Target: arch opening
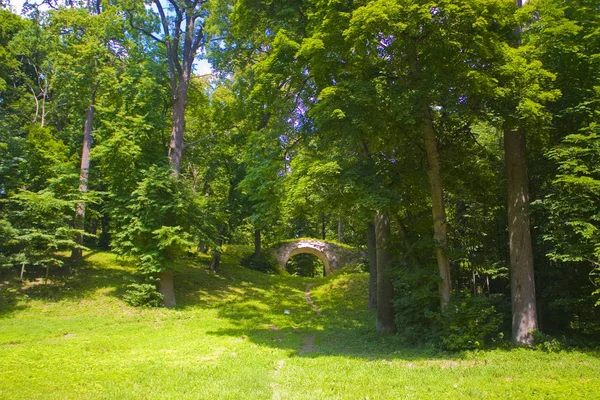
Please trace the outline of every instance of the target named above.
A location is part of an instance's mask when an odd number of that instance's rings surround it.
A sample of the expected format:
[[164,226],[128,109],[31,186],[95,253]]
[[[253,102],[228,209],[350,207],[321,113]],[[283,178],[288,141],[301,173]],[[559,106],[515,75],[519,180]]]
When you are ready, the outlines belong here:
[[326,255],[321,251],[312,247],[297,247],[290,252],[285,263],[287,270],[287,265],[290,260],[295,256],[304,254],[311,255],[317,259],[323,265],[322,272],[323,275],[328,275],[330,272],[330,264],[328,259]]
[[325,273],[325,267],[322,261],[318,257],[313,254],[307,253],[299,253],[289,258],[286,264],[285,269],[292,275],[304,277],[322,277]]

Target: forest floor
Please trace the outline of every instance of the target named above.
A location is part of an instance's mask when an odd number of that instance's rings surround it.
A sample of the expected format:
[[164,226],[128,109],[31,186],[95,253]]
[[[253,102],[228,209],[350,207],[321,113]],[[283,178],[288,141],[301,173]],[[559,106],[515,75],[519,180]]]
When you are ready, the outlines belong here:
[[245,269],[236,264],[240,254],[225,255],[221,275],[206,270],[207,259],[192,260],[176,277],[178,305],[175,309],[140,309],[127,306],[121,299],[126,287],[133,279],[133,268],[110,253],[91,252],[86,257],[86,264],[73,278],[53,278],[48,284],[35,280],[24,284],[13,278],[0,279],[0,399],[147,399],[162,398],[185,399],[345,399],[570,398],[600,398],[600,353],[591,351],[564,351],[553,353],[522,349],[443,353],[430,349],[404,347],[397,336],[379,336],[374,332],[375,312],[366,309],[368,275],[364,274],[339,274],[323,278],[305,278],[269,275]]

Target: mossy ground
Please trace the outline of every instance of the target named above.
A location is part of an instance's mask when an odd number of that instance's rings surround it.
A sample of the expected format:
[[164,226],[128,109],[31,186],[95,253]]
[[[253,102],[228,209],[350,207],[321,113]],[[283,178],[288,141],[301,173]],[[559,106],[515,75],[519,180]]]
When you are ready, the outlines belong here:
[[[176,275],[178,307],[174,309],[138,309],[127,306],[122,300],[123,289],[133,280],[133,267],[108,253],[91,253],[86,256],[86,264],[73,278],[52,278],[49,284],[30,282],[24,285],[9,276],[0,280],[0,399],[148,399],[152,398],[235,399],[343,399],[570,398],[600,398],[600,353],[591,351],[548,353],[524,349],[483,351],[448,354],[428,349],[402,347],[400,338],[379,336],[374,331],[374,312],[365,309],[368,277],[364,274],[342,274],[314,279],[264,274],[239,267],[239,249],[225,256],[221,274],[207,272],[205,258],[194,258]],[[310,296],[320,314],[306,300],[306,285],[311,283]]]

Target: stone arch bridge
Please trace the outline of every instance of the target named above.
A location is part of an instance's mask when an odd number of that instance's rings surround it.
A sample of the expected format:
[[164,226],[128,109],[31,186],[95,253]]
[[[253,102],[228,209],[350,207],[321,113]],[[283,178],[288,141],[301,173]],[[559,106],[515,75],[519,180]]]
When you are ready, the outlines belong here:
[[285,270],[286,265],[288,260],[292,257],[299,254],[311,254],[317,257],[324,265],[324,275],[328,275],[337,269],[347,266],[357,265],[364,256],[360,250],[346,245],[316,239],[306,238],[282,242],[272,245],[269,250],[281,268]]

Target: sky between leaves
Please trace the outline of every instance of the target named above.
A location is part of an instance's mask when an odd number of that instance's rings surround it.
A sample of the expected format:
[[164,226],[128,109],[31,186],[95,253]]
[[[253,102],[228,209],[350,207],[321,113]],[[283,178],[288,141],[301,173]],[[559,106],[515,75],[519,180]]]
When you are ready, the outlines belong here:
[[[196,64],[195,62],[194,70],[196,74],[201,75],[209,74],[212,72],[212,68],[208,60],[202,59],[197,59]],[[26,0],[10,0],[10,4],[12,8],[15,13],[20,14],[23,6]],[[202,54],[199,56],[202,57]]]

